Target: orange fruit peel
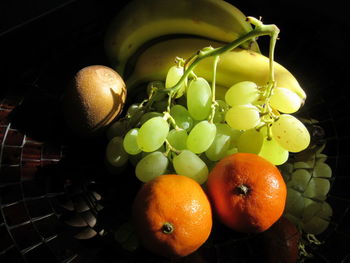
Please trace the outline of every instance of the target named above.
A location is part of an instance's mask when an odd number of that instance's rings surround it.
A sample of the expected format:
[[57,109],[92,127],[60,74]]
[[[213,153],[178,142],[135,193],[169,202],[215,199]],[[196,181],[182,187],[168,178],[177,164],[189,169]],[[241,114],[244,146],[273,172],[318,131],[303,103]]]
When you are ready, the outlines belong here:
[[133,206],[133,219],[135,224],[135,228],[142,244],[153,253],[170,258],[182,257],[190,254],[198,249],[208,238],[211,232],[212,224],[212,215],[210,203],[205,192],[199,184],[191,178],[180,175],[169,174],[159,176],[143,185],[137,194]]
[[226,226],[239,232],[254,233],[263,232],[273,225],[282,215],[284,210],[287,192],[285,183],[281,174],[276,166],[263,158],[255,154],[245,153],[238,153],[228,156],[219,161],[210,173],[207,183],[207,191],[212,204],[213,210],[218,219]]

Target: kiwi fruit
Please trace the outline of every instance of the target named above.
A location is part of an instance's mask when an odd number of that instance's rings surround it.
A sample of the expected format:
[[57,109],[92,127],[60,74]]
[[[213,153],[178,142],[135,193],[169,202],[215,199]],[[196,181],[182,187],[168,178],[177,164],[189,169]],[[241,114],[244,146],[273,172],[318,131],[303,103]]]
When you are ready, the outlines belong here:
[[100,135],[107,126],[120,114],[125,103],[127,92],[125,83],[121,76],[116,71],[109,67],[102,65],[90,65],[79,70],[72,81],[67,87],[64,93],[62,106],[64,118],[68,127],[76,134],[80,136],[88,137]]

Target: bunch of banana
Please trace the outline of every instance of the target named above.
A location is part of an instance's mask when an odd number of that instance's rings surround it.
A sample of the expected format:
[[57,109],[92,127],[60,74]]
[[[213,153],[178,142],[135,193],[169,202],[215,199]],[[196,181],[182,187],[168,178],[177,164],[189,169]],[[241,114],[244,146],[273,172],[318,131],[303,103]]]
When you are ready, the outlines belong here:
[[[133,72],[126,80],[127,87],[135,87],[143,83],[155,80],[165,80],[168,69],[173,66],[176,56],[184,58],[190,57],[194,52],[208,46],[219,47],[223,44],[214,41],[194,38],[178,38],[163,41],[155,44],[144,51],[138,58],[134,65]],[[216,83],[220,86],[228,88],[239,81],[249,80],[254,82],[258,85],[264,85],[268,82],[269,70],[269,58],[255,51],[237,48],[220,56],[217,69]],[[296,79],[286,68],[275,62],[275,79],[278,86],[287,88],[298,94],[301,99],[306,99],[306,95]],[[201,61],[195,69],[196,74],[212,82],[213,57]]]
[[[130,57],[142,47],[146,45],[158,42],[160,39],[176,37],[180,35],[187,35],[206,38],[222,42],[230,42],[250,31],[252,27],[246,20],[246,16],[236,7],[222,0],[180,0],[176,1],[170,0],[132,0],[121,10],[112,21],[106,33],[105,44],[105,48],[107,55],[110,59],[113,66],[119,74],[125,77],[125,67]],[[248,43],[243,46],[259,52],[258,45],[254,40]]]
[[[168,69],[174,64],[176,57],[187,59],[197,51],[209,46],[214,47],[219,47],[238,38],[252,30],[251,26],[246,20],[246,16],[234,6],[222,0],[180,0],[175,3],[171,0],[133,0],[120,12],[110,26],[106,36],[105,47],[107,54],[111,61],[112,65],[123,77],[129,90],[148,82],[156,80],[165,80]],[[216,83],[225,89],[240,81],[249,80],[261,85],[267,85],[269,74],[269,59],[260,53],[257,42],[252,41],[232,51],[221,54],[217,69]],[[275,63],[275,79],[278,86],[290,89],[297,94],[302,100],[306,100],[306,95],[293,74],[280,64]],[[196,74],[210,81],[212,80],[212,72],[213,58],[208,58],[201,61],[195,69]]]

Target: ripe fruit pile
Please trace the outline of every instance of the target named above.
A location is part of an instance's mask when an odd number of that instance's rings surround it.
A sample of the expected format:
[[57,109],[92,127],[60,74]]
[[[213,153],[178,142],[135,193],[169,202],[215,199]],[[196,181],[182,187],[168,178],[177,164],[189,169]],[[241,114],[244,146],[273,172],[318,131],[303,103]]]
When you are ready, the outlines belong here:
[[[148,38],[136,29],[121,42],[116,41],[125,32],[122,26],[140,22],[131,11],[125,11],[125,18],[122,14],[116,23],[112,23],[106,42],[107,52],[114,61],[119,72],[123,74],[128,64],[134,64],[124,78],[129,90],[135,90],[139,84],[148,82],[147,95],[140,101],[129,106],[125,116],[114,123],[107,132],[110,141],[106,153],[107,159],[112,166],[122,167],[129,159],[135,166],[136,177],[144,183],[164,173],[177,173],[191,177],[201,184],[207,180],[208,172],[220,159],[235,152],[254,153],[260,155],[276,165],[283,164],[288,159],[289,153],[302,151],[309,145],[310,135],[302,122],[290,114],[297,112],[307,96],[293,75],[287,69],[273,61],[273,51],[279,31],[275,25],[265,25],[260,21],[252,17],[247,18],[234,7],[225,3],[208,0],[203,2],[220,11],[224,18],[227,11],[232,12],[229,19],[238,22],[231,31],[235,33],[231,40],[215,38],[215,40],[224,40],[227,44],[188,37],[159,41],[139,53],[132,61],[128,60],[129,53],[123,54],[122,50],[127,46],[134,48]],[[269,58],[252,50],[242,49],[248,42],[257,50],[255,38],[266,35],[271,37]],[[156,15],[143,28],[165,19],[161,18]],[[197,14],[199,21],[209,19],[203,14]],[[196,33],[204,36],[207,32],[201,27]],[[186,20],[187,16],[178,15],[176,21]],[[141,8],[134,1],[128,8]],[[220,47],[202,46],[208,42]],[[139,36],[140,42],[134,43],[135,35]],[[148,3],[165,5],[156,0]],[[211,26],[217,26],[214,21],[210,21]],[[165,31],[171,29],[160,27]],[[188,9],[183,7],[183,13]],[[175,14],[169,13],[169,18]],[[218,32],[222,32],[219,26]]]
[[202,185],[207,179],[209,169],[224,157],[236,152],[253,153],[258,154],[276,165],[284,164],[287,160],[290,152],[298,152],[303,150],[309,145],[310,135],[303,123],[295,117],[284,112],[293,113],[300,107],[302,99],[294,92],[286,88],[273,87],[269,85],[258,87],[256,83],[248,80],[239,82],[227,89],[223,89],[223,99],[218,99],[215,84],[208,82],[205,78],[196,75],[194,70],[186,71],[183,64],[186,62],[179,58],[176,65],[170,67],[164,81],[153,81],[148,84],[148,98],[139,103],[134,103],[129,107],[125,118],[120,119],[111,126],[108,133],[111,140],[107,148],[107,159],[115,166],[123,166],[129,158],[135,165],[136,177],[144,183],[164,173],[175,173],[189,176]]
[[[200,186],[206,187],[213,211],[221,222],[232,229],[242,232],[262,232],[270,228],[283,215],[307,234],[318,234],[324,231],[328,225],[332,210],[325,201],[329,188],[330,169],[324,162],[320,150],[314,166],[308,166],[309,162],[293,162],[290,157],[309,149],[311,137],[304,121],[292,115],[298,111],[304,103],[306,95],[296,79],[286,68],[274,61],[274,48],[279,31],[275,25],[264,25],[261,21],[251,17],[246,18],[239,10],[223,1],[207,0],[183,1],[176,12],[168,8],[169,0],[131,1],[112,24],[106,39],[106,50],[116,71],[123,77],[128,88],[128,96],[137,93],[141,99],[131,101],[125,110],[124,116],[114,121],[107,130],[108,144],[105,152],[108,164],[115,167],[122,167],[129,163],[133,164],[136,177],[144,183],[135,200],[133,212],[136,226],[144,245],[154,252],[168,256],[183,256],[196,250],[209,237],[211,226],[210,215],[211,209]],[[270,51],[268,57],[260,54],[255,38],[270,35]],[[171,34],[183,34],[169,39],[157,37]],[[218,16],[214,19],[207,15],[208,10]],[[199,4],[204,8],[195,8]]]

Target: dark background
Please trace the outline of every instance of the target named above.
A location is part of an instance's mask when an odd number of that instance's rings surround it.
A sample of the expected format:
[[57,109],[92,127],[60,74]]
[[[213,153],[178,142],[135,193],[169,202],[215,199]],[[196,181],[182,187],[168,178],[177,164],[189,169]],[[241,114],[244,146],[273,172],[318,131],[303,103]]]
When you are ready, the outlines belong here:
[[[321,253],[325,259],[315,262],[338,262],[349,255],[348,243],[350,235],[349,223],[350,215],[349,177],[350,171],[348,167],[349,159],[350,133],[347,124],[350,118],[349,100],[350,96],[349,85],[349,71],[348,38],[350,31],[347,9],[342,1],[334,1],[324,4],[314,1],[230,1],[247,15],[261,18],[266,23],[274,23],[281,29],[280,39],[277,44],[275,58],[295,75],[308,95],[306,105],[316,117],[322,119],[333,146],[327,152],[333,162],[336,179],[329,198],[333,205],[338,204],[333,231]],[[55,128],[61,124],[52,117],[46,107],[56,106],[55,100],[59,98],[67,82],[75,72],[84,66],[92,64],[109,64],[103,52],[103,37],[106,28],[112,18],[126,1],[96,0],[76,0],[68,1],[62,0],[48,1],[30,0],[0,1],[0,98],[9,94],[31,94],[32,101],[37,102],[36,109],[31,113],[40,115],[31,115],[36,126],[44,122],[55,123]],[[268,46],[265,38],[260,41],[263,51]]]
[[[103,50],[98,48],[105,29],[112,16],[122,7],[125,1],[91,0],[18,1],[0,1],[0,39],[1,47],[0,51],[2,80],[1,93],[6,89],[11,89],[21,77],[32,77],[40,67],[58,59],[62,61],[67,57],[72,61],[79,58],[77,63],[62,62],[62,70],[75,69],[82,65],[95,62],[104,62]],[[230,1],[243,11],[247,15],[261,17],[265,23],[276,23],[281,30],[280,37],[276,51],[276,59],[297,75],[299,80],[309,95],[320,90],[330,90],[334,93],[339,91],[348,93],[346,78],[349,72],[346,66],[348,57],[347,44],[346,40],[350,30],[345,5],[340,1],[334,1],[325,5],[310,1]],[[81,54],[85,54],[85,61],[80,59]],[[93,52],[87,51],[92,48]]]

